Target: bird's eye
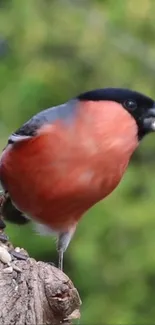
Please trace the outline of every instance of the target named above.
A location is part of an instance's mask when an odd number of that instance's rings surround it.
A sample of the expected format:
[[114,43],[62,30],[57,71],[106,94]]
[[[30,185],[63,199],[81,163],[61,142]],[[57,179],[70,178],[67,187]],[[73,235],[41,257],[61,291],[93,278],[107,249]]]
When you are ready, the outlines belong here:
[[126,100],[123,105],[125,108],[131,111],[133,111],[137,108],[137,104],[136,101],[132,100]]

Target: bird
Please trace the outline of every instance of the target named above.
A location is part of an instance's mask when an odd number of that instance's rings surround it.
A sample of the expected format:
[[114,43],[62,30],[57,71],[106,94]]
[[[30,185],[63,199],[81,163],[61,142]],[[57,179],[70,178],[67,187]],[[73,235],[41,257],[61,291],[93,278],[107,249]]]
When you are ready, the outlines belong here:
[[3,150],[0,159],[0,181],[6,197],[6,202],[3,207],[4,219],[15,223],[24,224],[32,219],[43,230],[48,231],[57,237],[58,267],[63,270],[63,260],[64,254],[74,234],[79,221],[90,208],[111,194],[119,184],[127,168],[133,154],[144,137],[155,130],[155,101],[149,97],[137,91],[124,88],[103,88],[90,90],[72,98],[63,104],[42,110],[25,123],[9,136],[6,146]]

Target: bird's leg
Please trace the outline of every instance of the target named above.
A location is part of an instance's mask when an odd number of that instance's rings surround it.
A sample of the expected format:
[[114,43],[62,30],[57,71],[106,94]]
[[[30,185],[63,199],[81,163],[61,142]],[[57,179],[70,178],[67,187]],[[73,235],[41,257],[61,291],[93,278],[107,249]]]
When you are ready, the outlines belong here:
[[4,232],[4,228],[5,230],[6,226],[2,218],[0,216],[0,241],[2,242],[6,242],[10,239],[9,238]]
[[66,250],[68,246],[75,231],[76,227],[76,225],[73,226],[73,227],[68,230],[69,231],[59,233],[57,248],[58,252],[58,268],[61,270],[63,270],[63,257],[64,253]]
[[61,270],[63,270],[63,256],[64,252],[63,249],[59,249],[58,252],[58,268]]
[[4,230],[6,227],[6,225],[1,217],[0,218],[0,230],[3,231],[4,231]]
[[9,241],[9,237],[5,234],[6,233],[0,232],[0,241],[4,243],[7,243],[5,242]]

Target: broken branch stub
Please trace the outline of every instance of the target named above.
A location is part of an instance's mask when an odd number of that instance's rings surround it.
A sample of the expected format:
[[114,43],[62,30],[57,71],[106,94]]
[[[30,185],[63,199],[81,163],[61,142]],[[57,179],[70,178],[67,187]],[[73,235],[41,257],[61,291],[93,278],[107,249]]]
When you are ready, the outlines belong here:
[[[61,271],[55,267],[43,262],[38,262],[28,256],[26,260],[18,260],[14,258],[10,261],[5,263],[5,259],[3,254],[3,262],[0,260],[0,324],[3,325],[9,324],[20,325],[22,324],[27,325],[49,324],[56,325],[62,323],[67,324],[72,324],[72,320],[80,317],[80,313],[79,310],[81,303],[79,295],[71,280]],[[8,250],[8,247],[0,242],[0,246]]]

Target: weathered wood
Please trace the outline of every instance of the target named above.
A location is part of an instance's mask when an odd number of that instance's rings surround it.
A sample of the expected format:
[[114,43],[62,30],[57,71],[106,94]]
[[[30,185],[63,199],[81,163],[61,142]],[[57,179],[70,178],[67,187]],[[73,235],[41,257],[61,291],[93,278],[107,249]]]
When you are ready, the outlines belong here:
[[[53,266],[50,265],[43,262],[38,262],[33,259],[28,257],[26,260],[19,260],[15,259],[8,265],[0,261],[0,325],[8,325],[6,324],[14,325],[33,325],[49,324],[56,325],[62,323],[67,325],[72,323],[72,319],[81,317],[80,316],[79,310],[81,302],[78,293],[70,279],[61,271]],[[1,242],[0,247],[6,248]],[[7,245],[7,251],[9,249]]]
[[[5,226],[3,219],[3,207],[7,196],[2,192],[0,195],[0,324],[3,325],[51,325],[56,325],[62,323],[65,325],[70,325],[73,319],[81,317],[79,310],[81,302],[78,293],[70,279],[61,271],[55,267],[43,262],[38,262],[28,256],[28,253],[23,250],[14,250],[12,244],[7,240],[7,236],[3,233]],[[22,259],[21,253],[25,255],[25,259]],[[10,255],[13,250],[14,256]],[[13,213],[10,210],[9,213]]]

